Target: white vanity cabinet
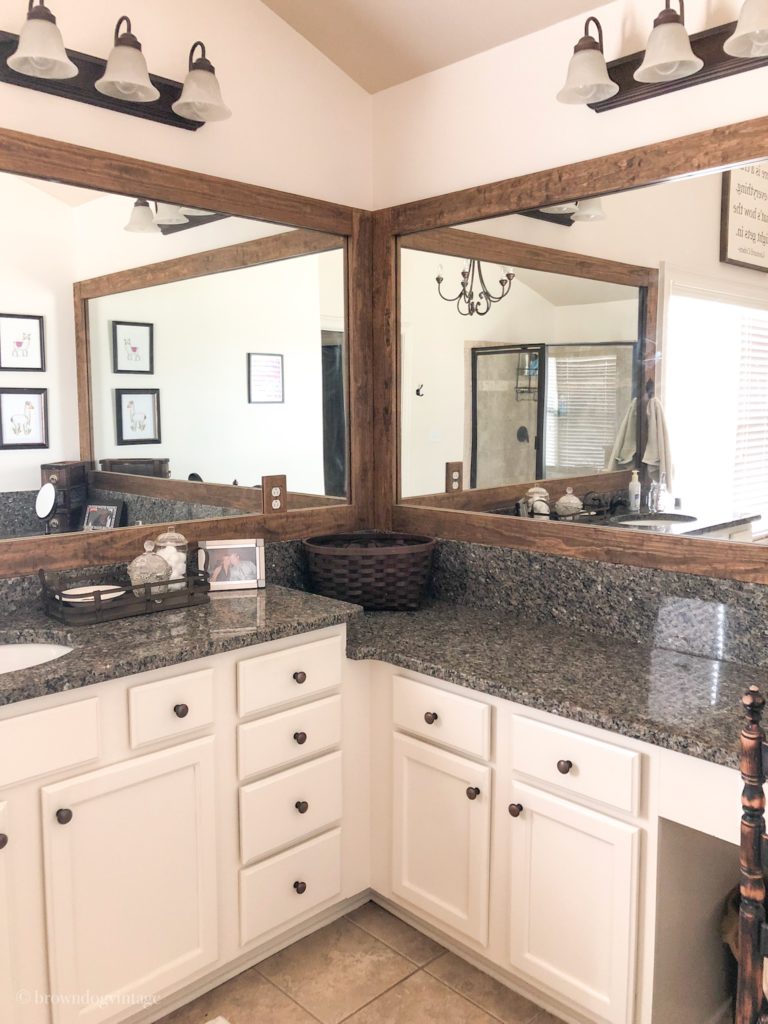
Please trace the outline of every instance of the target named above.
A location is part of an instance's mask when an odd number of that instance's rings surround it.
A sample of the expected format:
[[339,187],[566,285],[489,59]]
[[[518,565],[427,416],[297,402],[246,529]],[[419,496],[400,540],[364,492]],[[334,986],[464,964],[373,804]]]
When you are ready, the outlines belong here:
[[[11,963],[12,948],[13,944],[10,929],[7,924],[10,920],[10,912],[9,893],[11,885],[11,855],[9,829],[9,815],[6,803],[0,802],[0,922],[6,922],[6,928],[0,927],[0,1011],[13,1005],[14,996]],[[11,1019],[4,1014],[0,1014],[3,1020]]]

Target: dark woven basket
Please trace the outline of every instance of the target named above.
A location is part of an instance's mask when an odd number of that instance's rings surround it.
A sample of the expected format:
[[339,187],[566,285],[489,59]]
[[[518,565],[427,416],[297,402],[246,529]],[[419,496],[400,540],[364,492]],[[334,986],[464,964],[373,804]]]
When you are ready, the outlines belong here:
[[426,593],[432,566],[434,539],[425,536],[377,532],[328,535],[306,539],[303,543],[307,556],[311,589],[321,595],[361,605],[368,610],[414,610],[419,607]]

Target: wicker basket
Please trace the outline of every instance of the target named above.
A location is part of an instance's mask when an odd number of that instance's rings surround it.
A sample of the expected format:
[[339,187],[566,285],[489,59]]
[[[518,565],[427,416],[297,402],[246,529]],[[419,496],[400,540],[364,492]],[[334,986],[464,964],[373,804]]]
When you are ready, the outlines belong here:
[[315,536],[304,541],[312,590],[321,595],[358,604],[369,610],[416,610],[426,594],[432,565],[434,539],[424,536],[376,532]]

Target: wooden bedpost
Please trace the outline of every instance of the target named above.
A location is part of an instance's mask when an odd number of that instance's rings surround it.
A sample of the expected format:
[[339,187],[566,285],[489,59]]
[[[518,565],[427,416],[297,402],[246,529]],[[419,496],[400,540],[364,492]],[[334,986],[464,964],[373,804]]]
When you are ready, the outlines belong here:
[[765,906],[766,887],[763,863],[766,800],[763,787],[766,780],[763,759],[765,734],[760,721],[766,701],[756,686],[750,686],[742,698],[746,719],[740,738],[740,768],[743,781],[740,860],[739,964],[735,1024],[758,1024],[767,1008],[763,990],[763,966],[762,933],[766,918]]

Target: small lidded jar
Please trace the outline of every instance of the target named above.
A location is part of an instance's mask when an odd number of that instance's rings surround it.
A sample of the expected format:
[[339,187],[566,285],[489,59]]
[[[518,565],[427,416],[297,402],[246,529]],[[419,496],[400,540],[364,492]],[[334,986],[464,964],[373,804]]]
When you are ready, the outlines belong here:
[[583,504],[579,498],[573,493],[573,487],[566,487],[566,493],[555,502],[555,510],[560,520],[574,520],[583,510]]
[[[185,580],[187,573],[187,561],[188,543],[184,535],[177,531],[172,525],[168,530],[160,534],[154,541],[154,552],[167,563],[170,568],[170,580]],[[184,584],[176,584],[168,589],[181,589]]]
[[[172,570],[167,561],[153,551],[154,542],[147,540],[144,544],[145,551],[130,562],[127,569],[135,597],[145,597],[144,585],[161,583],[169,579]],[[163,593],[168,589],[165,587],[157,587],[153,594]]]

